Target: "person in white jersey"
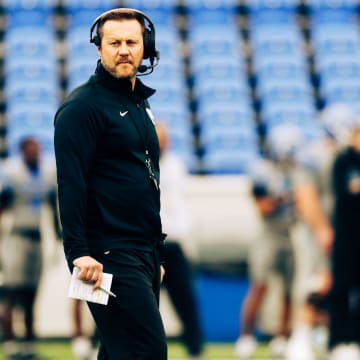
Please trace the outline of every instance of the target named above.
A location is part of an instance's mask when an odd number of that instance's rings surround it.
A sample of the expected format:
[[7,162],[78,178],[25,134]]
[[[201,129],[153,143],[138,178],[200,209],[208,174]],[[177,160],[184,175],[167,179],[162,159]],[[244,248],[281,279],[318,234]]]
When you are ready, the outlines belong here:
[[[42,268],[41,225],[42,208],[45,203],[50,204],[56,215],[56,178],[54,162],[48,162],[41,158],[41,147],[38,141],[32,137],[25,137],[20,144],[20,156],[11,158],[5,161],[3,169],[5,178],[1,195],[1,211],[8,211],[11,216],[12,223],[9,235],[2,239],[1,261],[3,276],[4,302],[4,310],[2,322],[2,330],[4,338],[4,350],[8,359],[16,359],[18,355],[31,359],[35,359],[33,343],[35,339],[34,324],[34,306]],[[19,305],[23,312],[25,335],[23,341],[20,341],[14,329],[13,308]],[[56,225],[57,216],[53,216]]]

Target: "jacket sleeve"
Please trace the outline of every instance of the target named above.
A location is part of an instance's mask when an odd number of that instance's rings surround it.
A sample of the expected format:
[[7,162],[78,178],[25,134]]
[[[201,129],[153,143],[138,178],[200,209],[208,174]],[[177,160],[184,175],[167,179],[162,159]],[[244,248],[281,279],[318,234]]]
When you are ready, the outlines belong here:
[[83,256],[90,255],[86,235],[86,221],[87,191],[88,187],[87,180],[93,161],[95,153],[97,141],[102,131],[101,121],[96,117],[95,112],[91,110],[89,104],[78,102],[70,102],[60,108],[55,117],[55,123],[54,144],[56,161],[60,216],[63,231],[64,251],[69,265],[71,266],[74,259]]

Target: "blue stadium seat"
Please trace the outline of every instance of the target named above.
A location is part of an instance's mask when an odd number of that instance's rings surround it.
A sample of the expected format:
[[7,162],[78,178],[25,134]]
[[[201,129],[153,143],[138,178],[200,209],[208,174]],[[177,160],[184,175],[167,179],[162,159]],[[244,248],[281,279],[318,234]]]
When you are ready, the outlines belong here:
[[284,53],[288,52],[297,54],[296,50],[298,46],[302,40],[301,34],[295,22],[289,24],[280,22],[280,23],[265,25],[260,25],[256,24],[251,26],[251,31],[250,35],[253,48],[263,52],[266,51],[270,51],[273,53]]
[[260,91],[264,91],[266,92],[268,88],[287,87],[291,86],[292,84],[297,88],[309,88],[310,84],[309,79],[307,66],[304,62],[302,65],[293,66],[290,64],[285,62],[281,62],[277,63],[274,59],[274,62],[263,67],[254,67],[256,71],[255,75],[257,80],[257,85]]
[[357,0],[339,0],[335,1],[323,0],[305,0],[305,5],[309,8],[311,16],[311,25],[321,25],[331,23],[335,23],[342,24],[346,25],[350,23],[357,24],[357,10],[358,4]]
[[208,83],[204,83],[200,86],[196,88],[197,99],[201,108],[203,108],[210,104],[211,106],[212,104],[223,107],[227,106],[233,103],[237,103],[244,99],[249,100],[250,96],[249,89],[240,83],[235,81],[230,83],[226,83],[226,81],[219,83],[209,81]]
[[360,89],[357,85],[353,87],[345,87],[347,88],[340,87],[333,89],[331,92],[324,94],[324,101],[326,107],[330,105],[339,103],[347,105],[353,108],[355,111],[360,112]]
[[115,0],[63,0],[63,4],[65,8],[70,13],[74,11],[81,10],[96,10],[99,14],[104,11],[106,11],[113,8],[119,7],[119,1]]
[[5,11],[6,20],[8,29],[12,29],[24,27],[35,26],[42,26],[47,28],[45,29],[51,30],[53,25],[53,19],[52,12],[48,9],[34,9],[30,10],[17,10],[11,11],[9,10]]
[[185,106],[175,107],[170,104],[165,104],[153,103],[151,100],[151,108],[156,120],[166,123],[170,128],[180,127],[185,128],[183,127],[190,128],[190,115],[188,110]]
[[309,122],[314,122],[316,118],[315,106],[306,102],[297,102],[273,104],[269,103],[269,107],[262,110],[262,115],[265,126],[270,127],[275,126],[280,124],[289,123],[295,124],[301,126],[302,123]]
[[304,97],[298,96],[298,98],[291,101],[290,99],[286,101],[285,99],[278,101],[271,100],[273,101],[264,102],[262,105],[261,111],[267,114],[290,113],[305,113],[314,114],[315,110],[314,98],[305,96]]
[[331,82],[329,78],[327,85],[322,86],[321,91],[325,98],[332,99],[339,97],[339,101],[343,101],[347,102],[357,100],[359,99],[360,83],[360,78],[341,78],[337,79],[335,78]]
[[176,86],[179,88],[183,88],[185,85],[185,81],[182,66],[180,62],[176,62],[164,63],[162,60],[150,76],[147,76],[142,79],[145,83],[156,88],[161,87],[171,86],[172,87]]
[[304,2],[306,6],[307,6],[312,10],[324,10],[329,9],[336,10],[347,9],[355,11],[359,2],[356,0],[339,0],[335,1],[327,0],[305,0]]
[[308,80],[303,73],[304,76],[295,77],[291,79],[292,78],[265,78],[259,78],[257,90],[258,90],[258,94],[265,102],[268,101],[278,102],[289,101],[292,99],[304,99],[308,100],[313,98],[313,91]]
[[6,81],[4,88],[4,95],[7,101],[11,102],[16,101],[18,93],[21,99],[25,97],[29,98],[28,95],[24,95],[27,93],[31,93],[31,98],[36,99],[39,97],[43,99],[46,98],[52,98],[58,101],[59,95],[59,89],[55,84],[43,81],[29,82],[18,81],[12,82]]
[[22,59],[24,63],[18,62],[12,64],[11,61],[7,64],[5,72],[8,84],[9,83],[17,82],[22,83],[27,83],[40,82],[52,84],[57,87],[58,78],[55,64],[48,63],[44,62],[29,62],[27,63],[26,59]]
[[181,56],[182,56],[181,41],[179,35],[175,30],[175,25],[166,25],[162,24],[160,25],[156,25],[156,47],[160,52],[161,62],[168,61],[176,61],[180,62]]
[[252,150],[248,150],[244,144],[244,147],[237,148],[231,149],[227,149],[219,148],[212,151],[207,151],[204,155],[202,159],[202,169],[205,173],[210,174],[217,174],[221,175],[226,174],[244,174],[248,173],[251,164],[258,159],[259,155],[260,156],[258,152]]
[[238,32],[235,26],[230,26],[216,23],[214,26],[194,24],[189,30],[190,36],[189,35],[194,75],[194,90],[199,106],[199,118],[203,120],[206,109],[214,104],[220,109],[238,103],[244,99],[250,102],[250,93],[246,73],[246,69],[243,58],[240,51],[241,40]]
[[258,2],[248,0],[247,5],[249,12],[250,26],[253,28],[260,26],[265,26],[288,25],[296,23],[296,9],[297,3],[295,4],[296,0],[287,0],[272,2],[258,1]]
[[325,56],[328,54],[357,54],[359,51],[359,47],[360,37],[357,26],[356,24],[346,23],[348,24],[344,24],[330,23],[332,24],[320,25],[313,25],[311,33],[312,41],[316,44],[315,51],[318,54],[324,54]]
[[6,10],[14,11],[23,10],[29,11],[35,9],[51,9],[54,5],[54,1],[52,0],[3,0],[3,5]]
[[235,123],[213,123],[209,121],[205,121],[200,124],[200,132],[201,142],[206,149],[209,147],[216,146],[215,144],[219,143],[223,147],[228,147],[228,144],[225,145],[222,143],[224,138],[231,141],[237,136],[239,143],[235,143],[237,147],[241,140],[241,142],[245,143],[251,147],[254,148],[257,143],[257,136],[255,128],[255,125],[251,126],[245,122],[241,122],[239,118],[239,121]]
[[[228,59],[234,56],[239,57],[239,48],[236,46],[240,40],[236,27],[222,24],[218,25],[198,25],[191,28],[189,36],[190,38],[190,46],[194,59],[197,56],[207,57],[217,56],[223,59],[225,53]],[[225,33],[227,37],[223,37]]]
[[320,87],[324,90],[333,86],[332,84],[342,82],[345,84],[349,82],[355,81],[360,78],[360,62],[358,58],[355,58],[353,62],[338,62],[326,64],[321,70],[320,77]]
[[188,150],[192,148],[192,135],[188,127],[182,126],[184,127],[176,126],[178,127],[171,126],[173,127],[168,127],[169,137],[171,138],[171,142],[169,144],[169,150],[170,150],[176,153],[180,153],[185,154]]
[[229,26],[235,25],[235,16],[234,12],[227,9],[220,8],[221,9],[211,10],[204,9],[206,10],[196,9],[192,10],[189,16],[189,23],[194,25],[216,25],[214,24],[222,25],[226,24]]
[[223,25],[234,25],[235,21],[235,9],[237,5],[237,0],[186,0],[185,3],[189,12],[189,17],[191,26],[204,25],[216,25],[214,24]]
[[97,52],[97,48],[92,44],[90,42],[89,26],[76,26],[70,28],[67,33],[65,41],[67,56],[68,57],[74,58],[75,61],[80,58],[86,57],[90,57],[94,59],[98,57]]
[[175,12],[175,5],[177,5],[175,0],[125,0],[123,5],[130,8],[134,8],[143,12],[149,17],[154,24],[158,35],[161,31],[158,31],[158,26],[164,25],[171,26],[175,26],[175,20],[174,22]]
[[196,76],[197,80],[200,84],[208,79],[216,80],[221,81],[228,81],[228,79],[237,79],[241,80],[245,82],[246,72],[244,64],[237,58],[233,58],[229,61],[226,59],[206,57],[201,57],[193,61],[193,70]]
[[235,8],[238,4],[237,0],[185,0],[184,5],[188,7],[191,10],[197,9],[202,10],[215,10],[215,11],[219,9],[229,9],[231,10]]
[[53,88],[51,92],[48,86],[41,86],[37,83],[33,83],[26,86],[21,85],[17,86],[5,86],[5,98],[8,109],[15,107],[19,107],[21,103],[23,107],[31,104],[46,104],[55,108],[59,103],[60,98],[58,92],[58,88]]
[[55,33],[43,26],[22,26],[19,27],[8,29],[5,34],[4,40],[6,56],[12,59],[17,57],[25,59],[38,58],[46,58],[44,59],[55,61]]
[[88,35],[87,35],[86,39],[90,39],[90,27],[93,22],[101,13],[107,9],[101,9],[97,8],[82,8],[76,9],[68,8],[67,13],[68,31],[74,28],[83,27],[87,27],[88,31]]
[[177,1],[175,0],[125,0],[124,2],[124,6],[137,9],[169,9],[177,5]]
[[190,123],[190,115],[187,109],[183,106],[173,106],[165,103],[163,107],[161,102],[158,104],[151,101],[151,105],[152,111],[155,117],[155,122],[160,121],[166,125],[169,133],[170,140],[169,145],[169,149],[182,157],[186,163],[189,169],[195,170],[195,163],[193,151],[193,142],[194,140],[192,130]]
[[[75,87],[88,80],[89,78],[94,72],[96,68],[96,63],[99,58],[96,47],[90,43],[89,23],[85,25],[81,24],[77,24],[72,17],[73,25],[69,29],[66,36],[65,43],[67,53],[66,62],[66,74],[68,82],[67,85],[67,92],[72,91]],[[86,12],[88,18],[91,18],[90,23],[95,15],[91,9],[89,12]]]
[[227,128],[240,126],[241,127],[247,127],[252,129],[255,125],[254,112],[248,100],[249,99],[239,99],[235,104],[235,102],[227,104],[226,103],[216,104],[207,104],[207,106],[203,106],[201,110],[198,115],[199,121],[199,125],[219,127],[223,127]]
[[206,150],[213,148],[234,149],[241,147],[246,148],[253,149],[257,148],[258,144],[258,140],[257,135],[253,127],[245,126],[229,126],[225,127],[211,126],[212,124],[208,123],[201,126],[200,135],[201,142]]
[[198,114],[199,118],[199,125],[210,123],[215,126],[220,127],[229,127],[234,126],[254,128],[255,124],[255,116],[252,108],[250,102],[245,99],[239,99],[239,101],[231,104],[227,104],[220,106],[217,104],[209,104],[201,110],[202,111]]
[[178,106],[182,107],[185,102],[186,93],[185,92],[185,87],[180,88],[176,86],[172,87],[169,83],[168,86],[161,88],[157,87],[156,90],[157,89],[156,93],[151,97],[151,102],[154,106],[155,103],[160,104],[168,103],[170,105],[174,106]]
[[[313,4],[311,36],[313,42],[314,52],[314,61],[316,70],[319,76],[319,82],[320,92],[326,105],[337,101],[341,101],[351,105],[356,104],[359,100],[359,93],[360,81],[357,80],[360,74],[360,37],[357,24],[354,20],[355,10],[352,3],[348,1],[340,1],[331,7],[329,4]],[[321,14],[326,7],[335,14],[331,17],[326,18],[326,21],[319,21],[319,17],[325,16]]]
[[265,111],[268,107],[270,103],[275,105],[278,104],[287,103],[292,104],[298,102],[302,103],[305,107],[314,106],[314,99],[313,94],[310,89],[305,91],[303,88],[297,88],[293,86],[289,86],[287,87],[281,87],[275,88],[271,91],[261,94],[260,103],[260,108]]
[[276,39],[272,38],[268,38],[266,41],[265,39],[260,43],[254,43],[252,51],[258,55],[256,56],[267,56],[268,53],[271,56],[287,56],[289,57],[298,56],[301,54],[301,50],[299,47],[299,42],[294,42],[284,38],[280,38]]
[[314,60],[317,71],[321,74],[323,70],[328,68],[330,66],[340,66],[338,67],[346,66],[346,64],[352,64],[358,59],[357,54],[335,54],[331,53],[326,55],[325,57],[325,54],[319,54],[315,53],[315,55]]
[[201,125],[200,139],[205,151],[208,151],[215,148],[222,149],[230,149],[237,148],[241,147],[254,150],[258,147],[258,140],[256,132],[254,126],[235,125],[223,126],[217,126],[208,122]]
[[286,10],[295,11],[296,9],[299,4],[298,0],[279,0],[275,1],[267,0],[245,0],[245,3],[248,8],[252,11],[267,10],[265,11],[274,10]]
[[76,87],[85,82],[89,79],[92,74],[94,74],[96,67],[96,61],[89,61],[89,59],[87,59],[82,62],[77,62],[77,64],[72,66],[69,66],[67,70],[68,83],[67,84],[67,92],[69,92],[75,88]]
[[26,26],[46,26],[50,30],[52,26],[52,12],[54,5],[53,0],[4,0],[3,3],[4,11],[6,18],[6,24],[8,29]]
[[355,56],[359,56],[359,50],[358,46],[359,42],[352,41],[352,39],[329,37],[329,39],[320,42],[320,41],[316,42],[316,53],[320,55],[326,56],[330,54],[331,55],[341,55],[352,54]]
[[20,107],[15,106],[8,109],[7,114],[7,127],[8,131],[28,130],[31,129],[31,131],[40,130],[53,131],[53,119],[57,108],[50,105],[38,103],[39,104],[33,103],[35,104],[24,104]]

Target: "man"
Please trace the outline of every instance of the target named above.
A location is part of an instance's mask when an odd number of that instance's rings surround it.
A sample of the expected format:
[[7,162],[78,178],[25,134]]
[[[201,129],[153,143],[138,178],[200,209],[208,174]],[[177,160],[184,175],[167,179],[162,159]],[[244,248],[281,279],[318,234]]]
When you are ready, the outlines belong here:
[[[2,321],[2,327],[4,338],[4,350],[7,358],[14,359],[21,355],[25,358],[35,358],[33,343],[35,339],[34,324],[34,306],[42,268],[41,227],[41,211],[44,204],[50,205],[56,216],[56,193],[55,170],[53,165],[41,158],[41,147],[37,140],[31,137],[25,137],[20,144],[21,157],[8,159],[4,164],[4,181],[1,196],[1,209],[10,213],[13,220],[9,235],[4,238],[4,243],[2,247],[1,260],[3,275],[4,303],[4,311]],[[19,341],[14,330],[13,311],[17,304],[21,308],[24,318],[25,337],[23,342]],[[59,225],[56,221],[53,225]]]
[[268,142],[271,159],[260,163],[253,171],[253,193],[259,213],[264,222],[264,226],[261,238],[252,246],[249,259],[251,284],[242,309],[241,318],[241,335],[236,344],[235,350],[239,358],[249,358],[256,351],[256,340],[253,334],[256,320],[256,316],[268,288],[269,274],[274,273],[282,279],[283,287],[281,317],[280,316],[279,328],[276,335],[270,344],[271,350],[275,356],[285,356],[286,342],[290,332],[290,328],[293,281],[295,267],[291,233],[295,224],[301,219],[308,223],[316,236],[320,238],[327,236],[330,231],[327,222],[320,209],[313,186],[308,178],[308,174],[298,167],[295,161],[295,153],[303,144],[303,135],[298,127],[290,125],[280,125],[268,134]]
[[[113,360],[132,359],[153,359],[162,360],[167,358],[167,349],[165,333],[158,307],[161,274],[160,253],[164,238],[161,230],[159,180],[159,146],[147,100],[155,91],[144,85],[135,75],[145,66],[140,64],[144,58],[150,58],[151,66],[156,55],[153,24],[146,15],[135,10],[122,8],[108,11],[96,18],[91,28],[91,40],[97,47],[100,58],[95,74],[85,83],[70,94],[55,116],[55,152],[57,165],[60,213],[64,237],[64,250],[70,269],[75,266],[80,269],[79,280],[94,283],[94,289],[98,289],[101,283],[103,271],[113,274],[112,290],[117,297],[111,297],[107,306],[92,303],[88,304],[97,326],[101,343],[98,358]],[[146,27],[145,19],[151,28]],[[94,29],[97,35],[92,35]]]
[[[332,278],[330,268],[330,257],[334,235],[314,239],[308,228],[301,224],[303,233],[299,240],[308,251],[299,251],[302,273],[303,271],[304,287],[303,302],[300,306],[297,317],[294,322],[294,327],[287,350],[287,359],[292,360],[312,360],[316,358],[315,353],[319,354],[327,351],[328,326],[329,294],[332,284]],[[299,151],[298,158],[299,164],[309,171],[319,196],[321,207],[331,227],[333,234],[333,210],[334,196],[331,181],[331,175],[335,159],[338,153],[349,145],[351,128],[357,119],[357,114],[351,106],[341,103],[329,104],[320,114],[319,120],[325,136],[315,140]],[[309,208],[313,208],[314,199],[310,196],[305,203]]]

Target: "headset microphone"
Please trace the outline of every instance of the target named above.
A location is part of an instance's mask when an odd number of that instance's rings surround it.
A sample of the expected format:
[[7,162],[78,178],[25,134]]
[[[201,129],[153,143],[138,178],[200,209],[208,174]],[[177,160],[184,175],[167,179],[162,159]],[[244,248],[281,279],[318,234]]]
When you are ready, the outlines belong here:
[[139,66],[137,70],[139,73],[143,73],[147,71],[147,70],[151,68],[150,66],[144,65],[143,64]]
[[[156,55],[155,59],[151,59],[150,60],[150,65],[141,64],[138,68],[137,70],[138,74],[138,76],[142,76],[150,74],[154,71],[154,68],[158,65],[160,57],[160,55],[159,51],[156,51]],[[146,71],[151,70],[148,72]],[[155,63],[154,61],[155,60]]]

